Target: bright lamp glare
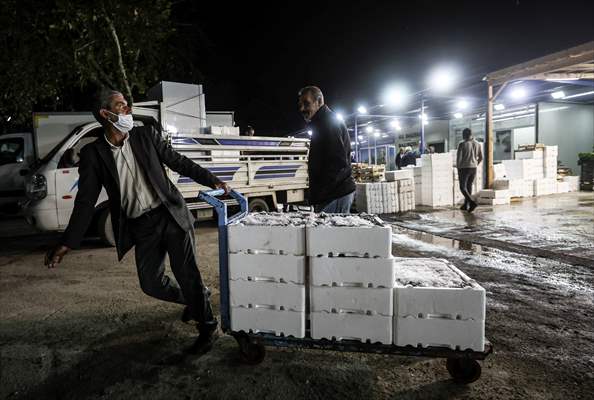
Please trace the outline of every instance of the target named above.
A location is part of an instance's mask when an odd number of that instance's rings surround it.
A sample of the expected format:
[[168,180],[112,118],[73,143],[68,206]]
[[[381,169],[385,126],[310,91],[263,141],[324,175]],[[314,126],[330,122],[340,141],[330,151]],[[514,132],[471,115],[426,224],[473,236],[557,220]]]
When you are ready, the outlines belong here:
[[355,142],[351,142],[351,146],[354,146],[355,144]]
[[464,100],[459,100],[456,105],[457,108],[463,110],[467,109],[469,105],[468,101]]
[[166,129],[167,127],[167,131],[174,135],[178,133],[178,128],[173,125],[167,124]]
[[388,88],[384,94],[384,100],[389,106],[394,107],[399,107],[403,106],[406,102],[407,92],[403,87],[399,86],[393,86]]
[[423,113],[418,115],[419,119],[422,119],[425,123],[428,119],[428,117],[426,113]]
[[521,87],[516,87],[518,88],[514,88],[511,92],[510,95],[513,99],[518,100],[525,98],[527,94],[525,89]]
[[362,136],[364,135],[358,135],[358,138],[360,142],[364,137]]
[[495,110],[498,111],[504,110],[505,108],[504,104],[495,104],[494,107]]
[[402,129],[402,128],[399,124],[396,128],[397,131],[401,131]]
[[336,118],[340,121],[344,121],[344,118],[342,114],[340,113],[336,113]]
[[313,132],[310,130],[308,130],[307,133],[309,136],[313,136],[312,135]]
[[368,133],[372,133],[374,129],[373,128],[372,126],[367,126],[366,128],[366,132]]
[[397,128],[399,125],[399,121],[397,119],[393,119],[395,120],[390,121],[390,126],[394,128]]
[[376,138],[380,136],[380,132],[379,131],[375,131],[374,133],[374,137],[376,137]]
[[457,113],[454,113],[454,118],[458,119],[463,118],[463,114],[459,112],[455,112]]
[[551,94],[552,98],[557,99],[561,99],[565,97],[565,93],[562,91],[556,91]]
[[359,106],[357,109],[358,113],[361,114],[367,114],[368,111],[367,111],[366,107],[362,106]]
[[428,83],[430,88],[442,92],[450,90],[455,84],[457,79],[457,75],[453,69],[449,68],[441,67],[442,68],[437,68],[430,73]]

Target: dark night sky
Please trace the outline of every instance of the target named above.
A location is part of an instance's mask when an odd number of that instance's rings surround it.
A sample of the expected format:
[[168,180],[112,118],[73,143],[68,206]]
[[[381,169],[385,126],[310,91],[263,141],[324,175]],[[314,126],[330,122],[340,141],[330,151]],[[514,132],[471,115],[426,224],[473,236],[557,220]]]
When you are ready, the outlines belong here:
[[437,64],[445,62],[454,64],[464,77],[459,93],[483,88],[480,84],[472,88],[464,88],[477,83],[485,73],[589,41],[594,39],[594,1],[531,1],[517,0],[477,1],[373,1],[348,3],[335,1],[303,2],[275,2],[272,6],[259,2],[245,2],[240,6],[220,1],[205,8],[203,2],[182,1],[175,6],[177,20],[196,23],[207,38],[209,46],[200,65],[206,77],[206,100],[208,110],[235,110],[237,123],[243,128],[249,124],[254,126],[257,134],[284,134],[303,128],[303,122],[296,110],[296,92],[304,85],[315,84],[321,87],[330,106],[350,113],[359,102],[379,104],[382,90],[391,81],[405,81],[412,91],[422,89],[429,70]]

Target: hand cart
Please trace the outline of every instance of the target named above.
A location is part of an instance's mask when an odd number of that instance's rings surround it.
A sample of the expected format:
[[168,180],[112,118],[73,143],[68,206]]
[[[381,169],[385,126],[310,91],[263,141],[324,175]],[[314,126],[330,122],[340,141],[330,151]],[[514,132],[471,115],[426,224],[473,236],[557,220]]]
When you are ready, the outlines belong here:
[[356,352],[437,358],[445,358],[447,370],[455,382],[467,384],[478,380],[481,374],[481,367],[478,360],[483,360],[494,351],[490,342],[485,341],[485,351],[455,350],[445,347],[420,347],[367,343],[351,340],[334,341],[325,339],[319,340],[308,338],[301,338],[287,337],[264,333],[237,332],[231,330],[230,317],[228,254],[228,225],[239,220],[247,215],[247,200],[239,193],[233,190],[228,194],[239,203],[240,211],[236,214],[228,218],[227,209],[227,204],[215,197],[225,194],[222,189],[199,192],[199,198],[214,207],[218,217],[219,263],[220,285],[220,304],[221,326],[223,332],[232,336],[237,340],[240,348],[240,358],[245,363],[253,365],[261,363],[265,357],[265,346]]

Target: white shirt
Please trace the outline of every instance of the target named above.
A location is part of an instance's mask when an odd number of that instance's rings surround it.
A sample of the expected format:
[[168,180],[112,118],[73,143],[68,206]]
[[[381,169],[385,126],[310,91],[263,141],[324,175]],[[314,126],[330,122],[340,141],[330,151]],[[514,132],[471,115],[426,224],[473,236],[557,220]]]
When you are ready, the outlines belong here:
[[137,218],[146,212],[159,206],[161,202],[155,190],[148,181],[143,171],[138,167],[132,150],[129,143],[129,134],[123,141],[122,146],[116,146],[111,143],[105,135],[105,139],[109,145],[115,162],[120,184],[121,202],[122,207],[125,211],[128,218]]

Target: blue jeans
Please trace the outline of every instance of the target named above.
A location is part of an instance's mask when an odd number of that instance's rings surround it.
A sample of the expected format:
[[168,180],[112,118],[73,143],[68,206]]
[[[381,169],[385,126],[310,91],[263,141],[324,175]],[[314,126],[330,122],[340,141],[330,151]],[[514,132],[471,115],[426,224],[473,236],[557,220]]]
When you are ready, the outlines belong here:
[[346,195],[339,198],[333,200],[327,203],[319,204],[315,205],[314,208],[315,212],[350,214],[350,209],[353,201],[355,192],[351,193]]

